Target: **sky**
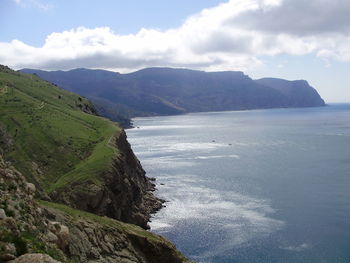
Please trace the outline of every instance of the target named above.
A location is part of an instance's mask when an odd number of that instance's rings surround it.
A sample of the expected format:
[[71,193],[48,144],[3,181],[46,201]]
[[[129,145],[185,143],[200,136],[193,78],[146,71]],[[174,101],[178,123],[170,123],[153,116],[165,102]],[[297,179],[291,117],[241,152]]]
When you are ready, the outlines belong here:
[[49,70],[67,70],[80,67],[105,69],[125,73],[148,67],[171,67],[210,71],[242,71],[253,78],[274,77],[292,80],[305,79],[314,87],[327,102],[350,102],[350,0],[178,0],[174,1],[166,0],[127,0],[0,0],[0,63],[15,69],[30,68]]

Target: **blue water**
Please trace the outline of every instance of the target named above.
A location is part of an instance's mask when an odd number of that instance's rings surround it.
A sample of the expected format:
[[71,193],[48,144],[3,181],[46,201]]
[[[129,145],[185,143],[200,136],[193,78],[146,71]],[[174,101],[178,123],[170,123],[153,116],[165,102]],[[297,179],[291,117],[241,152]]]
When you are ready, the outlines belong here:
[[350,104],[335,104],[330,106],[319,108],[258,110],[250,111],[201,113],[167,117],[138,118],[133,121],[136,128],[127,131],[129,140],[148,175],[157,178],[157,195],[167,200],[166,207],[154,216],[151,223],[152,231],[167,237],[188,257],[201,263],[256,262],[350,262]]

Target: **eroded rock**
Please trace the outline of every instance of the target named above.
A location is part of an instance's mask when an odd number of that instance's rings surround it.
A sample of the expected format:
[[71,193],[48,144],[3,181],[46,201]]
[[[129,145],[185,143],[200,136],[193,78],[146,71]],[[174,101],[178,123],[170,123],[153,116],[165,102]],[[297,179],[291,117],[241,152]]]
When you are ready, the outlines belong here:
[[13,260],[8,263],[62,263],[59,261],[55,260],[48,255],[46,254],[25,254],[19,257],[14,260]]
[[7,217],[5,212],[4,209],[0,209],[0,220],[3,219],[5,219]]
[[27,189],[28,193],[33,194],[35,193],[36,189],[35,185],[31,183],[26,183],[26,191]]

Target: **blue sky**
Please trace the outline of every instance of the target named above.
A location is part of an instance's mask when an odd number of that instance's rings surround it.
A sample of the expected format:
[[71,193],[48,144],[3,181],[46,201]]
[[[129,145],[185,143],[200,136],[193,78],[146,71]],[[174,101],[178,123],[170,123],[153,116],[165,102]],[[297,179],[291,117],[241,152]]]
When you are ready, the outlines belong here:
[[18,69],[26,67],[50,70],[66,70],[78,67],[100,68],[122,72],[130,72],[144,67],[159,66],[182,67],[208,71],[231,70],[241,70],[253,78],[268,77],[279,77],[289,79],[305,79],[320,92],[327,102],[350,102],[349,75],[350,59],[350,0],[229,0],[225,1],[215,0],[170,1],[158,0],[141,1],[97,0],[90,1],[76,0],[0,0],[0,63]]
[[194,0],[190,1],[182,0],[171,1],[157,0],[149,0],[145,1],[135,0],[122,1],[118,0],[52,0],[48,1],[44,0],[37,0],[33,1],[29,0],[16,1],[12,0],[0,0],[0,16],[1,28],[0,41],[10,41],[13,39],[19,39],[24,42],[31,45],[38,46],[42,45],[47,35],[53,32],[59,32],[82,26],[92,28],[108,26],[116,32],[122,34],[136,33],[141,28],[155,28],[163,30],[180,26],[188,16],[201,11],[202,9],[215,6],[224,1],[216,0]]

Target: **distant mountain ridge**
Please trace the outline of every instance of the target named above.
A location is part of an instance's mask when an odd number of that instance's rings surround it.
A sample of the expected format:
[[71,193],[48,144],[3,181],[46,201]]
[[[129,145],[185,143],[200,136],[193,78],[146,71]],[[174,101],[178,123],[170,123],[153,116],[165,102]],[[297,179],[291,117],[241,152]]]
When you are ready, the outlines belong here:
[[325,103],[316,90],[303,80],[291,81],[268,78],[253,80],[242,72],[235,71],[215,72],[208,72],[185,69],[163,68],[147,68],[128,74],[124,74],[103,70],[93,70],[80,68],[68,71],[46,71],[30,69],[20,70],[26,73],[35,74],[48,81],[56,84],[63,88],[85,96],[91,100],[100,114],[113,120],[118,121],[127,126],[129,118],[138,116],[169,115],[191,112],[238,110],[297,107],[313,107],[324,106]]

